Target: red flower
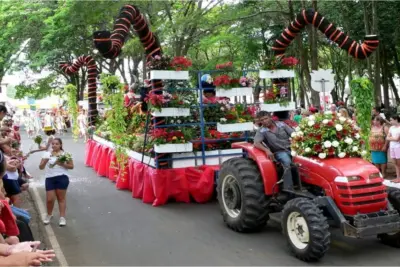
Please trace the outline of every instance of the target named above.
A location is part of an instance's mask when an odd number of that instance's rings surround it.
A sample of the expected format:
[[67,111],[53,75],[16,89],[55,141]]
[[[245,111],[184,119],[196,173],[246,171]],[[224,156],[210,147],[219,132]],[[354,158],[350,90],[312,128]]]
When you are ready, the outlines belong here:
[[281,63],[283,64],[281,65],[290,66],[294,66],[298,64],[299,62],[299,60],[294,57],[286,57],[288,58],[283,58]]
[[219,75],[221,76],[217,76],[214,80],[214,85],[218,87],[221,86],[229,86],[231,83],[231,79],[229,75]]
[[347,135],[348,133],[349,132],[345,129],[342,130],[343,134],[343,135]]
[[315,144],[313,150],[318,153],[322,151],[322,147],[321,144]]
[[315,124],[314,127],[314,129],[320,129],[320,124]]
[[316,137],[317,140],[320,141],[322,140],[322,135],[321,134],[317,134]]
[[175,56],[171,62],[171,66],[176,70],[178,71],[189,68],[191,65],[192,67],[192,61],[182,56],[177,56],[176,58]]
[[328,155],[333,156],[335,155],[335,149],[332,147],[331,146],[328,150]]
[[334,126],[334,122],[333,121],[329,121],[327,125],[333,127]]

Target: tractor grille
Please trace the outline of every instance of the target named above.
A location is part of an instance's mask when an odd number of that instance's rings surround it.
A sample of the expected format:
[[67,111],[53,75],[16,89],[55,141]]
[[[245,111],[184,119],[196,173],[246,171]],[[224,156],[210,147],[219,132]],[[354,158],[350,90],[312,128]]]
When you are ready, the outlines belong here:
[[367,185],[365,180],[351,182],[345,185],[337,185],[339,199],[338,200],[338,204],[352,210],[348,213],[354,214],[354,213],[371,211],[372,212],[375,210],[385,209],[387,205],[387,197],[386,186],[382,184],[382,178],[376,179],[371,179]]

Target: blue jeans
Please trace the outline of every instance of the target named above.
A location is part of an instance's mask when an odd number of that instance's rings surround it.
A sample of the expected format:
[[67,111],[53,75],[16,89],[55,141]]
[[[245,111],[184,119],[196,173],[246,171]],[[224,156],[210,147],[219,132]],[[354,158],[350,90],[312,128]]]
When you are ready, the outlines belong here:
[[291,167],[292,160],[291,155],[287,152],[281,151],[283,152],[276,152],[274,155],[276,160],[282,164],[284,168],[284,171],[282,179],[283,179],[283,183],[284,189],[289,190],[293,190],[293,179]]

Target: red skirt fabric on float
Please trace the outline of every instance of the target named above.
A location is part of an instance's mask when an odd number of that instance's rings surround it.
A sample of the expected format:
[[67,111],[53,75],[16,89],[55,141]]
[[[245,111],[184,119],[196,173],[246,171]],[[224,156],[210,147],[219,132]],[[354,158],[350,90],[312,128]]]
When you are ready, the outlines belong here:
[[93,148],[96,143],[96,142],[90,139],[86,144],[85,153],[85,165],[87,166],[91,166],[90,164],[93,153]]
[[106,164],[108,160],[107,160],[110,149],[109,147],[103,146],[101,150],[100,159],[98,165],[97,173],[98,175],[103,177],[107,176],[108,168]]
[[173,200],[177,202],[189,203],[191,199],[199,203],[204,203],[212,200],[214,189],[214,181],[215,171],[219,169],[219,166],[209,166],[193,167],[177,169],[156,169],[137,160],[130,158],[127,164],[124,168],[118,168],[115,152],[110,148],[93,141],[93,142],[88,141],[87,148],[86,161],[91,164],[100,176],[106,176],[112,181],[116,181],[116,188],[120,190],[128,189],[133,192],[131,197],[141,199],[145,203],[151,204],[154,206],[160,206],[166,204],[169,200]]

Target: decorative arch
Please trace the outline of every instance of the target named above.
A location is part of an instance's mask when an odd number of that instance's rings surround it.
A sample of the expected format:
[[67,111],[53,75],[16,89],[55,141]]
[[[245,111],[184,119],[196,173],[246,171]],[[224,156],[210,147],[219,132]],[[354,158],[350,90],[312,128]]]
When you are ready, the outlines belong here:
[[66,75],[71,75],[75,73],[83,66],[87,66],[88,74],[88,117],[89,125],[92,126],[95,124],[96,118],[98,114],[97,105],[97,81],[98,71],[96,63],[92,56],[80,56],[73,64],[66,62],[62,62],[58,64],[60,68]]
[[324,17],[313,9],[309,9],[307,10],[302,10],[296,17],[275,41],[272,48],[276,57],[283,57],[287,48],[300,31],[302,31],[306,25],[311,24],[324,34],[328,39],[336,43],[342,49],[348,51],[348,54],[357,59],[364,59],[370,56],[377,48],[379,44],[378,36],[374,35],[366,35],[362,44],[360,44],[356,41],[352,39]]
[[112,34],[108,31],[97,31],[93,33],[95,47],[99,50],[103,57],[108,58],[114,58],[119,55],[128,35],[131,25],[139,37],[145,50],[146,56],[146,60],[148,61],[150,57],[153,57],[162,53],[159,41],[156,36],[156,35],[151,32],[148,24],[144,16],[136,6],[132,5],[124,5],[121,9],[119,14],[114,24]]

